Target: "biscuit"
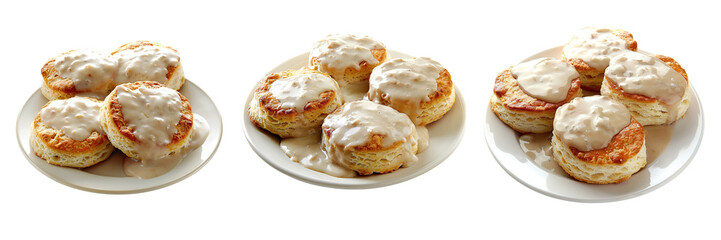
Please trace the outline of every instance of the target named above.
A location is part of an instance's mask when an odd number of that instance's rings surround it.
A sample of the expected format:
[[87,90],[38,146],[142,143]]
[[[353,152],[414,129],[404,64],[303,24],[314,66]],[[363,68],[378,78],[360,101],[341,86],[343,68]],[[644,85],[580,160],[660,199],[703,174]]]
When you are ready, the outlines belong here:
[[599,92],[603,80],[604,72],[611,58],[626,51],[637,51],[637,42],[633,39],[633,35],[626,31],[618,29],[613,30],[605,29],[585,28],[577,32],[567,44],[563,48],[562,59],[573,65],[581,76],[582,89]]
[[[553,128],[553,122],[556,110],[561,106],[569,102],[574,98],[582,96],[580,76],[578,78],[578,73],[572,74],[574,72],[573,67],[563,62],[554,62],[553,67],[561,67],[565,65],[566,72],[555,77],[565,82],[568,89],[564,92],[561,88],[555,95],[561,94],[562,101],[556,102],[549,102],[532,96],[522,89],[516,77],[512,72],[513,67],[503,71],[497,77],[494,84],[494,93],[491,98],[491,109],[504,123],[516,131],[523,133],[539,133],[550,132]],[[543,75],[550,75],[550,72],[544,72]],[[562,93],[566,92],[564,99]],[[560,70],[551,70],[556,72]]]
[[48,100],[67,99],[79,95],[89,95],[98,98],[104,97],[114,86],[113,81],[118,67],[116,59],[97,52],[85,50],[72,50],[50,59],[45,63],[41,69],[41,73],[43,80],[41,87],[41,92]]
[[552,147],[554,160],[571,176],[576,179],[583,182],[595,184],[602,184],[619,183],[624,181],[645,166],[646,162],[646,148],[643,129],[640,123],[634,120],[631,124],[620,132],[614,137],[606,148],[584,152],[570,147],[562,142],[557,136],[552,136]]
[[623,182],[646,165],[645,133],[643,127],[630,113],[623,105],[605,96],[589,96],[591,97],[576,98],[556,111],[552,141],[553,158],[568,174],[580,181],[596,184],[606,184]]
[[180,89],[184,83],[185,79],[183,69],[178,51],[171,47],[160,44],[147,41],[138,41],[124,44],[110,54],[118,60],[118,72],[114,83],[119,84],[141,81],[152,81],[162,83],[167,87],[176,90]]
[[106,98],[100,111],[100,123],[112,144],[128,156],[141,161],[149,159],[157,159],[180,153],[183,148],[189,144],[193,121],[192,109],[187,99],[180,93],[156,82],[135,82],[118,85]]
[[308,67],[315,69],[328,74],[339,83],[340,86],[367,81],[375,67],[386,61],[388,54],[385,46],[381,43],[367,36],[358,36],[347,34],[336,34],[329,35],[314,44],[309,56],[309,62]]
[[442,118],[452,107],[455,101],[455,92],[450,73],[437,62],[427,57],[404,59],[393,59],[380,65],[373,70],[369,81],[370,85],[368,93],[368,99],[377,103],[389,106],[409,116],[416,125],[422,126]]
[[94,98],[74,97],[69,99],[49,101],[40,111],[32,123],[30,141],[31,147],[36,155],[51,164],[66,167],[85,168],[106,160],[115,149],[105,135],[100,126],[99,117],[100,101]]
[[320,132],[320,127],[325,117],[343,104],[343,99],[337,83],[327,75],[315,70],[303,69],[270,74],[260,81],[255,88],[253,99],[249,105],[248,111],[251,122],[255,125],[283,138],[304,136]]
[[[601,90],[601,94],[609,97],[625,105],[636,119],[644,126],[653,125],[669,124],[683,118],[690,104],[690,88],[688,84],[688,77],[684,69],[672,58],[661,55],[649,56],[639,53],[628,53],[612,59],[610,67],[606,70],[605,78]],[[653,71],[647,70],[655,67]],[[616,82],[621,82],[622,86]]]
[[376,173],[390,173],[402,166],[408,166],[418,161],[416,154],[418,150],[418,134],[415,126],[407,115],[401,113],[392,108],[369,101],[361,100],[345,104],[326,118],[322,126],[322,146],[333,162],[339,165],[355,171],[360,175],[370,175]]

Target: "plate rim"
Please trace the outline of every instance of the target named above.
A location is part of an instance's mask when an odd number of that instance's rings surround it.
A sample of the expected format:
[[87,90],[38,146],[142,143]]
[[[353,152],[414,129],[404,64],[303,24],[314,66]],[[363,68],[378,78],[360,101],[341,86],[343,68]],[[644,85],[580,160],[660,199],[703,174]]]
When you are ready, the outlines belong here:
[[[205,166],[215,155],[222,141],[223,133],[223,123],[221,114],[217,106],[210,96],[201,88],[198,85],[186,78],[183,86],[189,83],[198,91],[207,97],[217,115],[219,123],[218,130],[218,140],[214,147],[206,159],[202,161],[199,165],[192,170],[175,179],[156,185],[136,189],[114,190],[108,190],[89,187],[73,184],[62,178],[49,173],[36,164],[31,158],[24,147],[21,138],[19,130],[21,123],[22,114],[27,105],[36,94],[41,94],[39,88],[29,96],[19,111],[16,119],[15,134],[19,148],[26,159],[35,169],[56,182],[72,188],[89,192],[105,194],[134,194],[152,191],[166,187],[177,183],[188,178],[193,175]],[[112,178],[110,176],[95,175],[99,177],[105,177]],[[51,165],[50,164],[43,160],[45,164]],[[113,150],[117,151],[118,149]]]
[[[496,144],[495,140],[489,135],[492,130],[488,119],[494,118],[498,121],[500,121],[492,110],[490,102],[488,103],[486,113],[486,121],[484,131],[484,135],[486,144],[495,160],[508,175],[523,185],[537,192],[550,197],[566,201],[586,203],[592,203],[615,202],[629,199],[644,195],[657,189],[665,185],[679,175],[689,165],[696,155],[703,139],[705,123],[702,104],[693,85],[689,82],[690,89],[693,96],[692,100],[698,107],[698,130],[699,134],[697,143],[683,164],[671,174],[664,179],[657,183],[637,191],[632,192],[605,198],[586,198],[569,196],[556,193],[546,189],[541,189],[530,183],[513,173],[511,169],[503,163],[499,156],[501,150],[496,146],[491,146],[492,143]],[[541,55],[543,53],[552,52],[558,49],[562,50],[563,46],[557,46],[540,51],[525,60],[526,61],[533,56]],[[643,170],[650,166],[645,166]],[[600,186],[608,186],[606,185],[597,185]],[[642,49],[638,51],[644,52]],[[501,123],[505,126],[505,123]]]
[[[414,171],[413,173],[382,181],[367,183],[347,184],[321,179],[307,177],[302,174],[297,173],[291,169],[287,169],[280,165],[275,163],[274,160],[260,149],[249,134],[249,131],[262,130],[250,122],[248,114],[248,106],[253,97],[254,87],[250,90],[245,102],[243,111],[243,122],[242,126],[245,138],[255,153],[267,164],[286,175],[306,183],[324,187],[342,189],[367,189],[385,187],[404,182],[424,174],[439,165],[450,157],[455,151],[462,141],[465,135],[466,111],[465,101],[462,94],[454,80],[454,88],[456,95],[456,100],[453,107],[460,107],[459,111],[461,112],[459,133],[451,148],[449,148],[449,153],[441,159],[426,165]],[[274,69],[284,65],[290,65],[293,59],[302,58],[307,58],[310,52],[306,52],[287,59],[270,70],[265,74],[269,74]],[[412,56],[404,53],[388,49],[389,55],[393,56],[397,55],[406,56]],[[291,161],[286,155],[287,161]],[[277,150],[281,151],[279,145]],[[314,170],[306,169],[310,171]]]

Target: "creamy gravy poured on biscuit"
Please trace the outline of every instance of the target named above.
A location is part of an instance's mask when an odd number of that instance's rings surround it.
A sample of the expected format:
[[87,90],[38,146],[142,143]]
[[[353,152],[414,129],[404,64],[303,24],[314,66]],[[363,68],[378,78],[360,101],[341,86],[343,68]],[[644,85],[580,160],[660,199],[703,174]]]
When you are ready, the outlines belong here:
[[[553,159],[553,153],[551,143],[552,134],[548,133],[541,133],[539,134],[522,134],[518,139],[520,147],[527,157],[545,170],[563,175],[568,175]],[[659,125],[655,126],[644,126],[645,138],[647,167],[655,160],[660,157],[670,142],[673,134],[674,125]]]
[[168,79],[166,75],[168,74],[168,67],[178,67],[180,64],[180,58],[177,52],[167,47],[153,46],[141,46],[133,49],[128,49],[118,52],[113,56],[117,58],[119,66],[117,76],[115,80],[117,84],[140,81],[153,81],[161,83],[165,83]]
[[[349,149],[354,146],[364,145],[368,140],[371,133],[382,133],[387,134],[390,144],[401,140],[405,150],[412,148],[412,144],[416,144],[418,149],[417,154],[423,151],[429,146],[429,136],[427,128],[420,126],[415,127],[415,136],[412,132],[404,131],[411,134],[405,137],[401,136],[404,133],[393,134],[389,127],[393,127],[394,122],[400,120],[392,118],[406,119],[400,121],[405,123],[398,130],[402,131],[406,130],[410,130],[406,124],[413,126],[408,120],[407,116],[400,113],[387,107],[366,101],[359,101],[361,105],[372,104],[373,107],[365,107],[366,110],[357,111],[359,108],[351,106],[344,113],[355,112],[355,115],[368,115],[359,120],[357,116],[352,118],[341,120],[330,120],[329,125],[337,126],[344,124],[351,124],[341,130],[335,129],[333,134],[346,135],[341,137],[336,136],[335,140],[339,140],[345,144],[346,148],[341,147],[341,149]],[[301,164],[305,167],[317,171],[322,172],[335,177],[353,177],[357,175],[355,172],[340,165],[335,163],[333,159],[338,162],[347,156],[338,151],[327,151],[328,147],[324,149],[321,142],[322,136],[318,134],[296,138],[288,138],[282,139],[280,145],[285,154],[293,161]],[[404,154],[400,156],[407,160],[403,167],[409,166],[417,161],[417,159],[410,149],[410,154]],[[370,118],[374,118],[377,125],[388,125],[383,129],[365,126],[370,123]],[[377,106],[381,106],[387,109],[379,111],[372,110]],[[386,116],[379,119],[378,114]],[[372,113],[367,112],[369,108]],[[393,111],[389,112],[388,109]]]
[[421,57],[417,58],[401,59],[399,58],[388,61],[373,69],[369,82],[368,99],[379,103],[381,99],[390,100],[390,107],[408,115],[416,123],[420,121],[418,118],[421,112],[421,103],[430,101],[429,95],[433,93],[437,90],[437,80],[444,69],[438,62],[426,57]]
[[627,42],[619,37],[613,34],[612,30],[606,29],[584,28],[577,32],[563,48],[563,53],[566,59],[580,59],[595,69],[604,70],[609,64],[610,59],[627,51]]
[[319,70],[328,73],[338,80],[343,78],[346,69],[351,69],[360,70],[362,61],[373,66],[380,62],[373,56],[371,50],[378,49],[385,49],[384,45],[367,36],[358,36],[347,34],[334,34],[326,37],[315,43],[310,53],[310,59],[317,58],[319,61]]
[[69,99],[52,101],[40,110],[40,115],[42,123],[54,129],[62,130],[62,133],[74,140],[81,141],[89,137],[94,131],[104,135],[105,134],[101,127],[99,120],[99,111],[102,103],[82,97],[74,97]]
[[168,147],[177,131],[176,126],[182,117],[182,102],[177,91],[165,87],[153,88],[142,86],[136,89],[131,89],[121,84],[117,89],[117,99],[120,104],[124,120],[133,132],[138,141],[135,151],[140,155],[137,165],[128,160],[124,161],[125,172],[130,176],[136,176],[142,178],[148,178],[161,175],[174,167],[182,157],[177,154],[168,155]]
[[387,148],[399,143],[401,151],[398,157],[402,159],[403,165],[408,166],[418,161],[413,149],[418,147],[418,136],[415,125],[411,122],[408,116],[389,107],[368,101],[362,100],[345,104],[337,111],[327,116],[322,126],[325,132],[327,128],[331,132],[328,137],[328,146],[324,146],[328,153],[335,162],[345,162],[349,159],[349,155],[355,148],[367,145],[374,135],[382,136],[381,147]]
[[156,88],[140,87],[136,89],[131,89],[122,85],[117,87],[117,99],[121,106],[123,116],[129,127],[133,129],[133,133],[140,142],[152,144],[159,146],[164,146],[169,144],[177,130],[176,127],[181,118],[183,105],[177,91],[164,87]]
[[554,128],[553,133],[565,144],[581,151],[587,151],[605,148],[614,136],[629,124],[631,116],[629,111],[623,105],[604,96],[589,96],[591,97],[576,98],[569,103],[562,106],[556,111],[554,122]]
[[580,76],[573,66],[566,62],[559,59],[547,58],[539,58],[516,65],[511,68],[511,72],[516,79],[522,91],[532,97],[551,103],[557,103],[566,99],[569,90],[571,86],[572,80]]
[[118,64],[116,59],[93,51],[85,50],[76,50],[61,55],[55,59],[54,66],[61,78],[72,80],[76,90],[80,92],[105,91],[109,84],[111,84],[118,68]]
[[271,85],[269,90],[273,97],[279,100],[282,108],[290,108],[294,109],[298,112],[303,112],[304,108],[308,102],[314,101],[320,99],[320,94],[327,91],[333,91],[340,95],[340,90],[335,80],[319,73],[310,73],[308,74],[300,74],[275,80]]
[[395,143],[401,141],[405,141],[415,132],[415,127],[410,121],[407,116],[389,107],[377,104],[369,101],[362,100],[344,104],[341,109],[327,116],[322,126],[325,129],[333,129],[329,142],[342,146],[346,149],[366,144],[369,139],[375,134],[384,136],[382,143],[382,147],[389,147]]
[[179,152],[170,155],[166,155],[156,158],[145,159],[141,161],[132,158],[126,157],[123,162],[123,167],[124,171],[127,176],[136,177],[144,179],[153,178],[165,174],[174,168],[186,155],[202,145],[209,135],[209,126],[206,120],[201,116],[197,114],[193,114],[193,126],[191,130],[189,144],[183,147]]
[[605,76],[619,86],[626,92],[645,96],[657,99],[668,105],[674,105],[680,102],[686,89],[687,81],[682,75],[674,70],[658,58],[635,52],[627,52],[612,59],[609,66],[605,72]]

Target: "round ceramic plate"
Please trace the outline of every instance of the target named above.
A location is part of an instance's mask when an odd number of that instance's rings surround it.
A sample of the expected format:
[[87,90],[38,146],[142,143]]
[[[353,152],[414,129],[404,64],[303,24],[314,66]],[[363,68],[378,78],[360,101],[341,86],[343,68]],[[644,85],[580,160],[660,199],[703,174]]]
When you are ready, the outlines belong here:
[[[244,127],[245,135],[251,146],[258,155],[271,166],[284,173],[299,180],[318,185],[339,188],[372,188],[386,186],[402,182],[423,174],[444,161],[457,147],[462,137],[465,118],[465,108],[462,95],[456,85],[456,98],[454,106],[444,117],[437,121],[428,125],[430,143],[429,148],[417,155],[420,161],[410,167],[398,169],[392,173],[348,178],[339,178],[308,169],[298,163],[292,161],[284,154],[279,145],[280,141],[279,137],[252,124],[249,119],[247,110],[249,104],[253,97],[252,90],[247,99],[244,110]],[[281,64],[269,72],[271,73],[293,69],[298,69],[306,65],[308,58],[308,52],[297,56]],[[399,52],[388,51],[393,58],[405,58],[410,56]]]
[[217,149],[222,135],[222,123],[220,115],[215,105],[206,93],[187,79],[180,91],[190,102],[194,113],[201,115],[207,120],[210,128],[209,136],[201,147],[191,152],[174,168],[169,172],[156,178],[146,179],[141,179],[125,176],[122,170],[122,159],[124,155],[118,150],[107,160],[86,169],[79,169],[53,166],[35,155],[29,145],[31,124],[39,111],[48,101],[38,90],[30,97],[20,112],[17,122],[17,138],[21,149],[31,164],[45,175],[62,184],[83,190],[102,193],[137,193],[161,188],[178,182],[188,177],[197,171],[209,161]]
[[[701,104],[694,90],[691,86],[691,104],[684,118],[674,123],[672,137],[666,149],[652,162],[624,182],[618,184],[598,185],[582,183],[573,179],[562,171],[551,171],[528,158],[519,145],[519,134],[511,129],[498,119],[489,106],[486,115],[486,122],[485,137],[489,148],[497,161],[506,172],[521,183],[534,190],[546,195],[566,200],[582,202],[604,202],[621,200],[643,195],[665,184],[676,176],[689,164],[696,153],[702,139],[704,123]],[[551,57],[560,58],[562,47],[557,47],[539,53],[530,57],[526,61],[541,57]]]

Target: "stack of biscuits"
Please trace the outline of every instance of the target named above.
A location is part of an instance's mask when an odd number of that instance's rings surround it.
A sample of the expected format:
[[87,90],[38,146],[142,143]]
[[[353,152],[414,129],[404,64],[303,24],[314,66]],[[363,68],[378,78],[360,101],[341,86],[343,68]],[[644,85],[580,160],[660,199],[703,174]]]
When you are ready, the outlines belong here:
[[[270,73],[257,84],[248,111],[251,123],[283,138],[303,136],[314,133],[322,134],[323,147],[333,162],[363,175],[392,172],[400,167],[409,165],[416,160],[415,156],[419,151],[417,126],[424,126],[438,120],[451,109],[455,99],[455,92],[450,74],[438,63],[428,58],[391,59],[384,44],[369,37],[346,34],[334,34],[317,41],[310,52],[307,66],[280,73]],[[367,118],[371,115],[382,111],[383,117]],[[360,138],[355,141],[339,141],[350,138]],[[357,134],[359,130],[369,134]],[[360,94],[348,94],[353,91]]]
[[672,58],[660,55],[649,55],[637,52],[637,43],[629,32],[622,30],[585,28],[578,31],[563,48],[561,59],[536,59],[510,67],[497,76],[491,101],[491,109],[504,123],[519,133],[552,133],[553,158],[568,174],[579,181],[596,184],[618,183],[626,180],[646,165],[646,152],[643,126],[650,125],[671,124],[683,117],[689,105],[689,93],[688,78],[684,69]]
[[[185,80],[178,52],[169,46],[146,41],[138,41],[123,45],[109,54],[86,50],[75,50],[64,53],[47,61],[41,69],[43,80],[40,92],[50,101],[40,110],[33,123],[31,133],[31,145],[36,155],[51,164],[64,167],[85,168],[105,160],[117,148],[130,157],[142,161],[146,149],[138,146],[154,145],[151,151],[158,153],[155,157],[174,154],[187,145],[193,122],[193,115],[188,100],[176,90],[181,88]],[[136,131],[143,126],[136,126],[130,116],[134,114],[131,109],[152,105],[164,109],[173,109],[179,116],[176,121],[166,123],[173,133],[168,142],[148,144],[149,140],[141,139],[143,134]],[[148,102],[141,106],[122,105],[123,102],[133,102],[126,97],[119,97],[118,92],[137,91],[146,96],[139,97]],[[163,92],[175,101],[151,101],[159,92]],[[145,112],[140,115],[153,115],[153,112]]]

